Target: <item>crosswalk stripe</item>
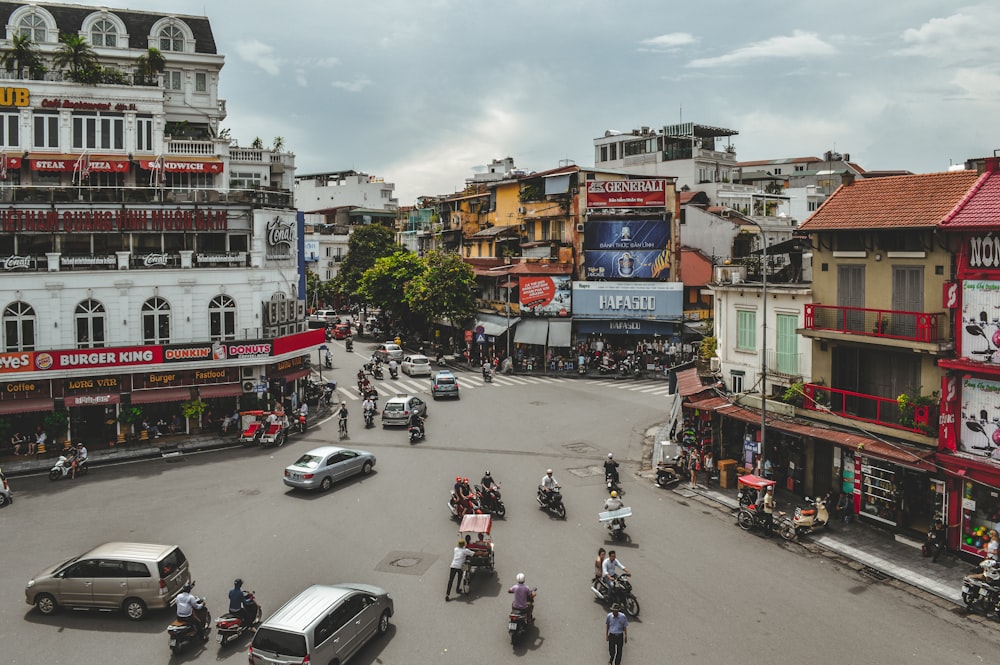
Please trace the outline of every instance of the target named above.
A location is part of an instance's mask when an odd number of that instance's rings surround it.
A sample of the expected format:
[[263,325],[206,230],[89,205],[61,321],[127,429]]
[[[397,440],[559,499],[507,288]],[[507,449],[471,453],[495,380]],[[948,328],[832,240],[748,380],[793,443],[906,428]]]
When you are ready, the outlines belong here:
[[343,388],[338,388],[338,393],[352,400],[358,400],[361,398],[355,391]]

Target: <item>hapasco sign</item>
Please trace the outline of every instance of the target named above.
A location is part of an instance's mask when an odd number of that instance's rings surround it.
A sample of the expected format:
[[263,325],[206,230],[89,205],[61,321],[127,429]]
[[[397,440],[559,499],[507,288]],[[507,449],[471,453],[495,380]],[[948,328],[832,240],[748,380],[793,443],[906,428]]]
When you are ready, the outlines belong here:
[[593,181],[588,181],[586,189],[586,209],[604,208],[634,208],[663,207],[673,210],[674,190],[672,182],[665,179],[650,178],[648,179]]
[[574,319],[591,318],[625,320],[630,319],[642,319],[668,321],[681,321],[683,316],[683,283],[639,283],[624,285],[605,282],[573,282],[572,294]]

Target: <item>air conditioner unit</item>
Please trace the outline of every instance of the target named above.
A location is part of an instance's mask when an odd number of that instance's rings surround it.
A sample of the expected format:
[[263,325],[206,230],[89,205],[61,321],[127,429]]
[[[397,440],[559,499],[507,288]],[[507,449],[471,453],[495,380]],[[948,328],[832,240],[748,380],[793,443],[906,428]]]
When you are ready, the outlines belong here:
[[721,369],[721,359],[717,357],[711,357],[710,360],[710,371],[717,374]]
[[583,223],[577,223],[576,226],[576,231],[579,233],[583,233],[585,229],[585,228]]
[[299,300],[296,304],[296,312],[295,321],[301,321],[305,320],[306,316],[306,304],[304,300]]
[[518,210],[518,214],[526,214],[526,209],[523,207],[519,207]]
[[242,383],[242,389],[244,393],[254,393],[256,384],[253,380],[244,380]]
[[266,310],[267,320],[265,321],[265,325],[272,325],[276,323],[280,320],[279,308],[279,301],[270,300],[266,304]]

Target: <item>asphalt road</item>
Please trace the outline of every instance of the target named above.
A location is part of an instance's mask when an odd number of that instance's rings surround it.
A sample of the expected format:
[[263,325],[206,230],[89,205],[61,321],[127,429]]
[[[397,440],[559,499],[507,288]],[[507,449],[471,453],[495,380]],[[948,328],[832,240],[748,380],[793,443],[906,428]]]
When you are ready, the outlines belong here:
[[[609,450],[623,463],[631,542],[615,548],[632,572],[642,610],[630,627],[625,663],[890,663],[923,664],[997,662],[998,632],[891,586],[870,581],[832,559],[808,553],[800,547],[741,532],[730,516],[636,478],[644,433],[662,418],[662,397],[630,381],[611,386],[578,380],[482,386],[473,374],[460,374],[461,401],[429,402],[428,439],[411,447],[404,428],[363,430],[359,401],[352,400],[351,436],[343,444],[373,451],[379,460],[371,477],[341,483],[324,495],[289,490],[281,482],[282,468],[312,446],[336,441],[336,423],[330,422],[277,450],[237,449],[95,469],[86,479],[53,483],[44,478],[16,478],[16,504],[0,511],[0,663],[53,664],[207,662],[245,663],[246,643],[221,650],[214,642],[176,657],[169,655],[165,632],[170,613],[156,613],[137,624],[116,613],[63,612],[44,618],[24,603],[23,584],[37,571],[104,541],[129,540],[180,544],[214,615],[223,609],[231,578],[241,576],[256,593],[266,615],[310,583],[358,581],[386,587],[396,599],[396,614],[388,636],[369,645],[352,662],[363,664],[523,663],[527,658],[555,663],[606,663],[603,621],[606,611],[589,590],[592,561],[599,546],[612,547],[595,517],[604,500],[600,465]],[[457,527],[445,508],[450,487],[458,473],[476,481],[488,467],[501,482],[508,516],[494,525],[497,576],[476,575],[470,596],[444,603],[444,590]],[[508,588],[519,571],[538,589],[535,626],[521,645],[513,649],[507,635]],[[549,518],[534,502],[534,488],[548,466],[564,486],[567,520]],[[337,353],[340,388],[350,391],[362,356]]]

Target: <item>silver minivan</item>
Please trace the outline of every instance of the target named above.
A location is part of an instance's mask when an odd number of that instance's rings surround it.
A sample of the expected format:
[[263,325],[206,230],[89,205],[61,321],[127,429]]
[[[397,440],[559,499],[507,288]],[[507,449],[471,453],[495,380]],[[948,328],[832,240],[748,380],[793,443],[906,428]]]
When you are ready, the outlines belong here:
[[46,569],[28,581],[25,591],[26,602],[44,615],[52,615],[60,606],[77,609],[123,609],[130,619],[139,620],[145,617],[148,609],[165,609],[180,592],[183,585],[191,580],[189,565],[184,553],[177,546],[139,543],[113,542],[101,545],[83,554]]
[[249,660],[252,665],[296,665],[304,662],[342,665],[372,638],[386,633],[394,610],[393,600],[387,591],[374,585],[353,584],[313,585],[292,598],[260,625],[255,634],[249,650]]

